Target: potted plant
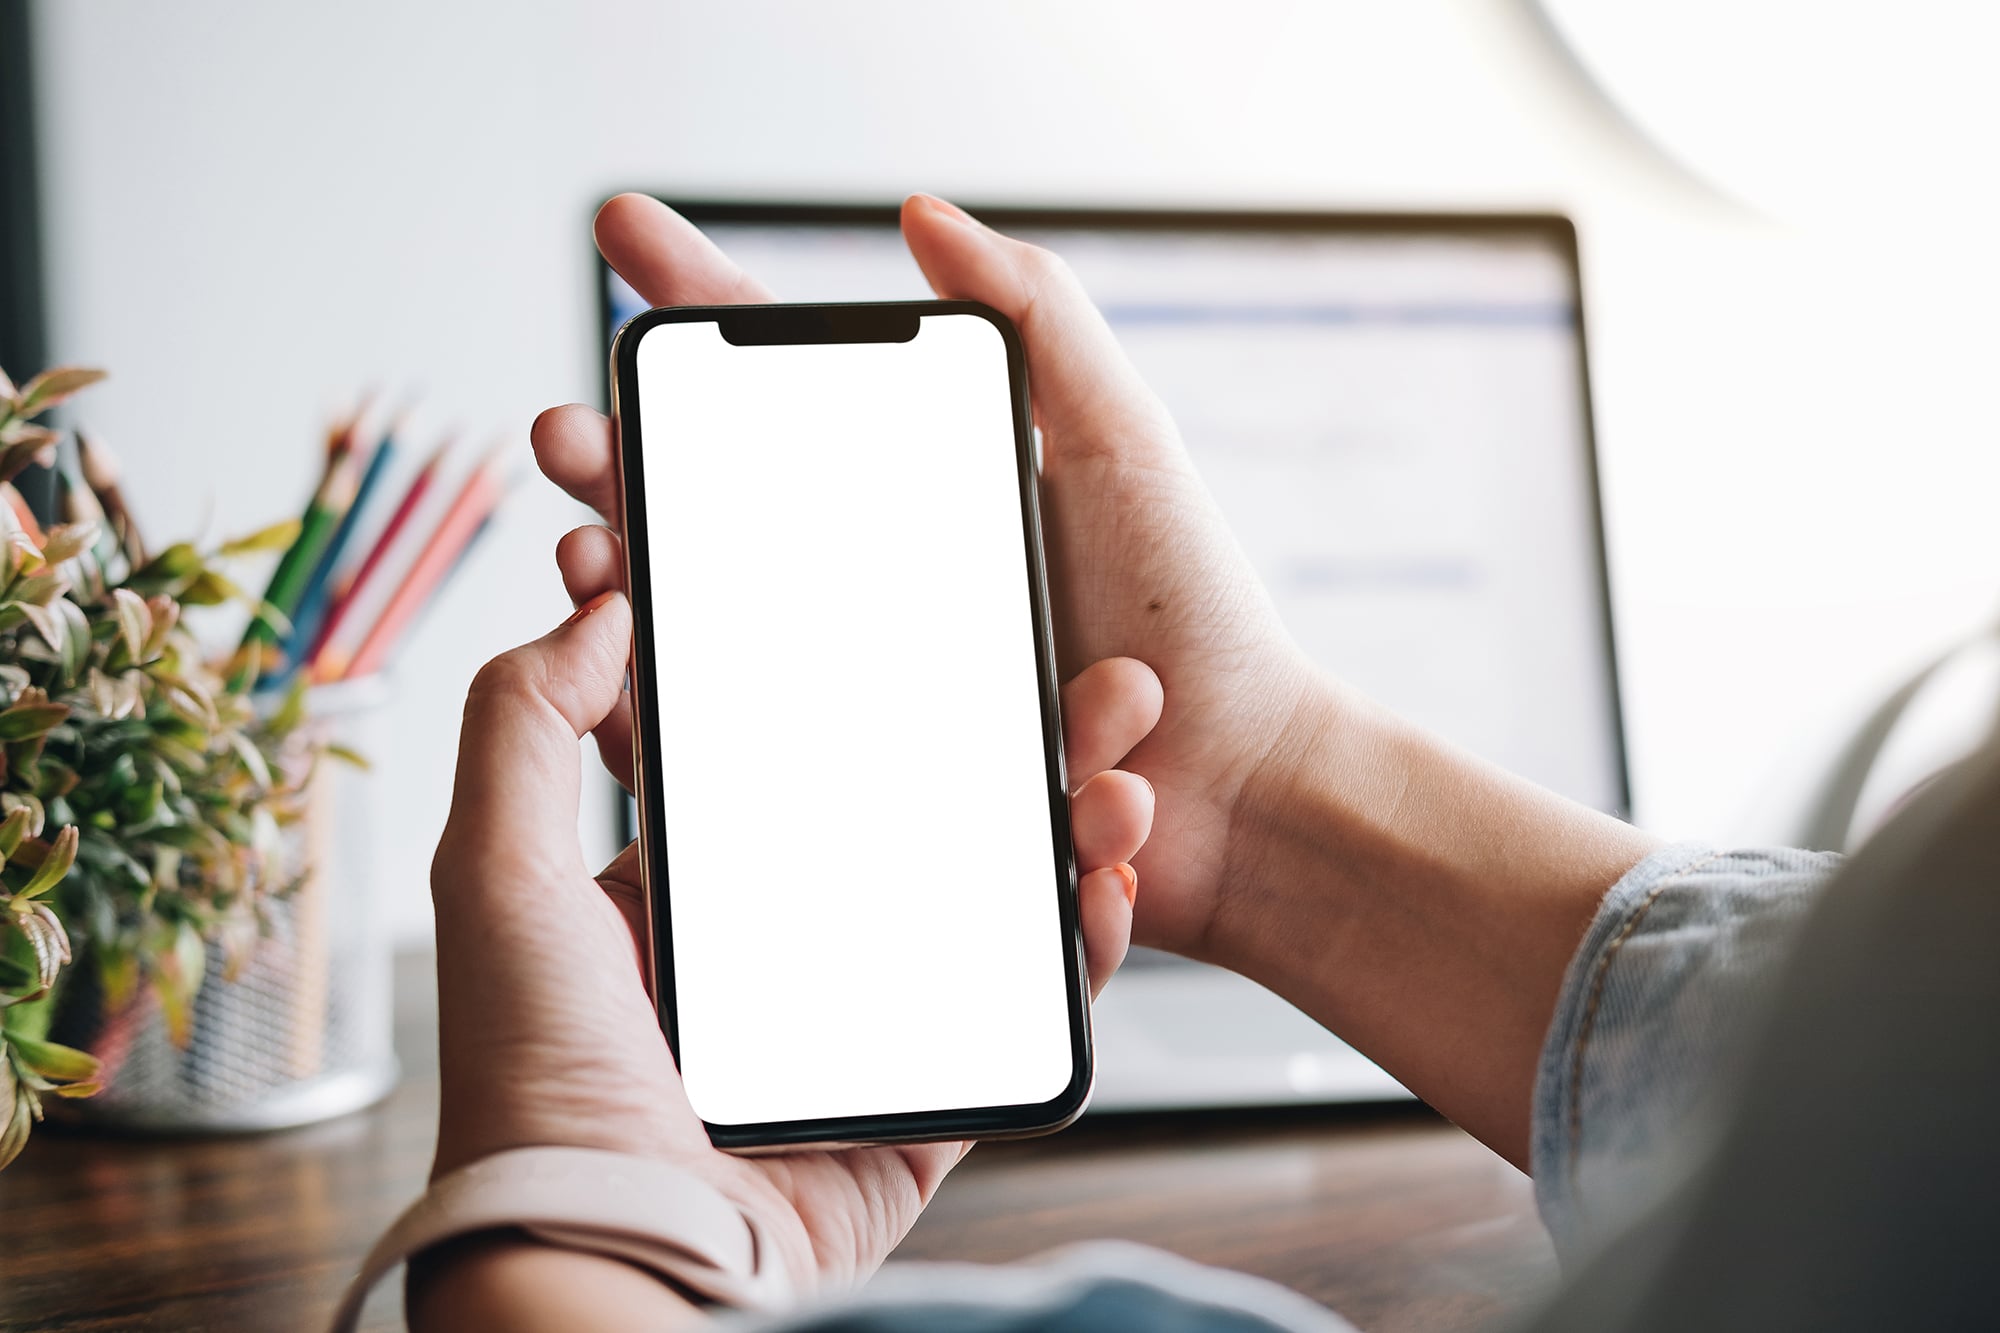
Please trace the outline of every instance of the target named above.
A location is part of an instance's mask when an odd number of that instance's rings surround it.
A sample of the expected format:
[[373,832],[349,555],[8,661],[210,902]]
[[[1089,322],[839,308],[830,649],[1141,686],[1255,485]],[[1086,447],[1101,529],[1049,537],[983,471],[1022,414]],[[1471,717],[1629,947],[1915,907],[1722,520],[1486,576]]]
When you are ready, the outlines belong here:
[[148,554],[118,502],[107,505],[72,475],[70,521],[42,528],[10,483],[32,461],[52,462],[59,437],[35,418],[101,377],[100,372],[57,368],[18,386],[0,373],[0,579],[0,1167],[20,1151],[48,1096],[85,1098],[116,1082],[134,1030],[150,1023],[183,1051],[196,1039],[196,1000],[211,972],[239,969],[307,873],[293,829],[305,819],[314,772],[334,747],[307,719],[303,686],[262,707],[229,663],[209,663],[183,621],[183,609],[248,599],[222,570],[233,557],[286,545],[295,523],[206,549],[182,542]]

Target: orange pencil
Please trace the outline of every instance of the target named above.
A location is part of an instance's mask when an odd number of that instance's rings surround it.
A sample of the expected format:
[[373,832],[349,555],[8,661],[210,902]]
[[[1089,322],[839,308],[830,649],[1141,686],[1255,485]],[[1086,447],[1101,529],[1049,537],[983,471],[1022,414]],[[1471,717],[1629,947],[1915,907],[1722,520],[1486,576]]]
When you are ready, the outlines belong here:
[[400,635],[453,568],[461,552],[496,506],[502,494],[498,460],[490,457],[475,468],[402,583],[349,662],[328,661],[341,678],[362,677],[380,669]]
[[356,572],[336,596],[305,658],[313,668],[313,679],[320,680],[335,678],[320,675],[317,669],[319,659],[327,652],[374,577],[382,572],[385,560],[431,488],[451,446],[448,439],[439,445],[417,474]]

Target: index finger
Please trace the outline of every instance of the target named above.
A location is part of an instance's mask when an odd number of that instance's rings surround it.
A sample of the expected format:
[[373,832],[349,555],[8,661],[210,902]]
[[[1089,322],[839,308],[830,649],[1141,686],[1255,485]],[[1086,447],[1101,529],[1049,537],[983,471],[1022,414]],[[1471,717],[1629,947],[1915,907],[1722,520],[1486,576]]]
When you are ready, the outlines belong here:
[[600,254],[652,306],[670,306],[765,303],[774,299],[766,288],[739,268],[698,228],[664,204],[644,194],[627,193],[615,197],[601,207],[592,226]]
[[[691,223],[660,202],[642,194],[622,194],[601,207],[592,228],[601,254],[647,303],[656,306],[763,303],[772,299],[767,289],[744,272]],[[530,436],[543,474],[576,499],[592,508],[608,523],[617,527],[615,457],[609,422],[602,414],[578,404],[545,411],[536,421]]]

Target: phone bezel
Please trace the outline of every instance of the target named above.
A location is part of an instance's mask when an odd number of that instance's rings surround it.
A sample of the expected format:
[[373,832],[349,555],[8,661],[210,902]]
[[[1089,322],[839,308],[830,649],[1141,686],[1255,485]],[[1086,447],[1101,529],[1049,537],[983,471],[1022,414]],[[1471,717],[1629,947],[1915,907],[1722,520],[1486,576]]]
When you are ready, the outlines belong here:
[[1025,1136],[1058,1130],[1080,1115],[1089,1098],[1093,1073],[1089,1004],[1061,729],[1060,700],[1044,555],[1025,352],[1016,328],[1002,313],[975,301],[932,301],[781,305],[659,307],[637,314],[616,332],[611,351],[612,412],[627,585],[634,614],[634,652],[631,660],[634,754],[650,986],[663,1031],[678,1060],[679,1043],[672,956],[667,839],[659,802],[663,757],[650,701],[656,697],[651,665],[659,648],[652,618],[637,351],[647,331],[664,324],[715,322],[730,342],[799,343],[895,341],[905,315],[915,319],[909,336],[919,336],[923,317],[972,314],[993,324],[1002,335],[1008,367],[1024,550],[1036,658],[1058,907],[1070,1023],[1071,1077],[1063,1091],[1048,1102],[734,1125],[702,1122],[715,1146],[734,1152],[789,1151],[820,1147]]

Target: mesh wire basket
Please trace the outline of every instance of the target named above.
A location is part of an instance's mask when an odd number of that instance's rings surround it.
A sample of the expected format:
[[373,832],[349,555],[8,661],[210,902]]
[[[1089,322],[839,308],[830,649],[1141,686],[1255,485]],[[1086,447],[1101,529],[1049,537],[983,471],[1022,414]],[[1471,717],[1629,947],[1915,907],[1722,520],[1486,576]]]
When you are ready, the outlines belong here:
[[[365,804],[369,794],[366,776],[336,764],[322,764],[293,849],[312,873],[295,895],[271,904],[271,927],[232,979],[219,946],[210,945],[205,982],[195,998],[190,1041],[184,1050],[170,1042],[162,1009],[146,989],[118,1012],[106,1012],[90,965],[77,967],[59,1008],[56,1037],[99,1056],[109,1078],[96,1097],[60,1104],[67,1120],[144,1131],[190,1133],[274,1129],[327,1119],[371,1104],[392,1089],[398,1072],[393,1050],[391,944],[373,900]],[[380,700],[374,681],[365,692],[342,686],[316,693],[312,710],[345,742],[368,753],[364,723]]]

